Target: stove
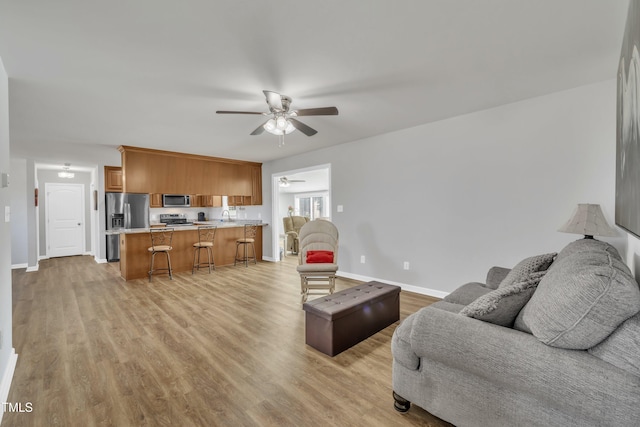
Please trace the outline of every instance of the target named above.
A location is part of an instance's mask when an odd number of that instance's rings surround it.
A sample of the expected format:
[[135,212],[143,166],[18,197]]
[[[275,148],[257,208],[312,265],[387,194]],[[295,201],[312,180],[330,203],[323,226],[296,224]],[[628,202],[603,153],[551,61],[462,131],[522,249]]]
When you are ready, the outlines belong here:
[[185,214],[160,214],[160,222],[172,227],[175,226],[188,226],[193,225],[193,222],[188,222]]

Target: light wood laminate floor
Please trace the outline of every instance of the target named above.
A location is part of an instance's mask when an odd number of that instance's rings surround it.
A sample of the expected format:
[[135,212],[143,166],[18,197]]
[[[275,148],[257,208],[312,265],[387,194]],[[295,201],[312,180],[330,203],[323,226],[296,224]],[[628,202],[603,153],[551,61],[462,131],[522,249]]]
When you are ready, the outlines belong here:
[[[295,270],[295,257],[288,257],[281,263],[262,262],[257,265],[218,268],[212,273],[176,273],[172,281],[165,277],[124,282],[113,264],[96,264],[92,257],[80,256],[42,260],[38,272],[13,271],[13,345],[19,358],[7,401],[33,405],[30,413],[5,412],[1,426],[164,426],[373,426],[448,425],[415,406],[405,415],[393,410],[390,341],[398,322],[332,359],[305,344],[304,315],[300,302],[299,277]],[[401,292],[401,319],[435,300],[422,295]],[[355,285],[355,281],[337,280],[337,291]]]

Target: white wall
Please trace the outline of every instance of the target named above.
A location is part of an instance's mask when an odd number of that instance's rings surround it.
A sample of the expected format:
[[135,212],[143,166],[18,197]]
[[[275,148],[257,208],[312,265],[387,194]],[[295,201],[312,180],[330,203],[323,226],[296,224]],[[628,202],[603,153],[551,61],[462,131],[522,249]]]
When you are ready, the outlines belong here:
[[[340,230],[339,272],[357,278],[373,278],[418,287],[435,295],[442,295],[469,281],[484,281],[487,269],[493,265],[512,266],[526,256],[559,250],[567,243],[580,237],[555,231],[569,218],[577,203],[600,203],[608,220],[613,224],[615,187],[616,81],[611,80],[420,126],[267,163],[263,166],[264,176],[325,163],[331,163],[333,220]],[[609,240],[623,251],[626,239],[621,230],[621,237]],[[270,235],[264,237],[265,256],[271,256],[272,248]],[[265,203],[271,203],[271,192],[265,192]],[[411,270],[403,270],[403,261],[410,262]],[[336,212],[337,205],[344,205],[344,213]],[[366,264],[360,264],[360,255],[366,255]]]
[[[0,292],[0,402],[5,402],[7,397],[16,361],[16,356],[12,344],[12,290],[11,267],[11,236],[10,223],[5,221],[5,209],[11,205],[11,187],[7,188],[0,187],[0,243]],[[10,173],[10,145],[9,134],[8,77],[0,57],[0,173]],[[2,418],[3,411],[0,411],[0,422]]]
[[10,185],[12,221],[11,222],[11,258],[12,268],[26,268],[28,263],[28,248],[27,207],[27,176],[26,159],[14,158],[11,161],[11,187]]

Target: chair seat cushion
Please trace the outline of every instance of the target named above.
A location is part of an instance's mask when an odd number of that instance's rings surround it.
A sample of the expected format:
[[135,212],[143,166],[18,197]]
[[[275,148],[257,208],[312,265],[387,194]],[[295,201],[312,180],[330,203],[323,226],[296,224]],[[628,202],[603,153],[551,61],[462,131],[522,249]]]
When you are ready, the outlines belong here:
[[192,246],[196,247],[212,247],[213,245],[213,243],[211,242],[200,242],[192,244],[194,245]]
[[237,243],[254,243],[255,239],[251,238],[241,238],[236,240]]
[[154,252],[152,251],[158,252],[165,251],[169,251],[173,248],[171,246],[167,245],[158,245],[154,247],[149,247],[148,250],[150,252]]
[[313,264],[302,264],[297,266],[297,271],[300,273],[321,273],[323,272],[328,273],[335,273],[338,269],[338,265],[331,263],[317,263]]

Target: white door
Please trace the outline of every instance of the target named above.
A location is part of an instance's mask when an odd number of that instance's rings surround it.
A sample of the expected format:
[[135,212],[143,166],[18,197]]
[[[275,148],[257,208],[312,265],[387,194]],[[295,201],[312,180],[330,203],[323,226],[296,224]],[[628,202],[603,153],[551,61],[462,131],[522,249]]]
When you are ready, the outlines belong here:
[[85,249],[84,198],[84,184],[71,184],[45,183],[46,198],[45,219],[47,242],[47,257],[56,257],[84,254]]

